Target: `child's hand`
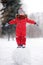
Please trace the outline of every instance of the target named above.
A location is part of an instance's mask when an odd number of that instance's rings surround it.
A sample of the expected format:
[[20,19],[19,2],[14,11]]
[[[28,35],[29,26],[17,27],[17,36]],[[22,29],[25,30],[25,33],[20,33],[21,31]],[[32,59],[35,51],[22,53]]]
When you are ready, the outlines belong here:
[[5,27],[9,26],[8,22],[7,24],[6,22]]
[[37,25],[39,24],[35,23],[36,26],[39,26]]
[[36,25],[37,26],[38,26],[37,22]]

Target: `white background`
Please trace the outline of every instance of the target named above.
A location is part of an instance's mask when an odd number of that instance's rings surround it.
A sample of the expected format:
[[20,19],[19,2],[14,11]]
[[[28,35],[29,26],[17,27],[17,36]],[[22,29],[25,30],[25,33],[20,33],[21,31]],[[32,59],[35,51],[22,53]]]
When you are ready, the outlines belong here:
[[43,12],[43,0],[21,0],[23,5],[23,9],[25,10],[27,14],[39,12]]

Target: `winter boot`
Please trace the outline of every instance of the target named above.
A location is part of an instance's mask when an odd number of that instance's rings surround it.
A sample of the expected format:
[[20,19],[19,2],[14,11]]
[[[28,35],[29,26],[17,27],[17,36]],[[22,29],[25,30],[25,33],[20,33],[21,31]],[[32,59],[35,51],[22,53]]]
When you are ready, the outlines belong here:
[[23,45],[22,48],[25,48],[25,45]]
[[18,48],[21,48],[22,46],[23,45],[18,45],[17,49]]

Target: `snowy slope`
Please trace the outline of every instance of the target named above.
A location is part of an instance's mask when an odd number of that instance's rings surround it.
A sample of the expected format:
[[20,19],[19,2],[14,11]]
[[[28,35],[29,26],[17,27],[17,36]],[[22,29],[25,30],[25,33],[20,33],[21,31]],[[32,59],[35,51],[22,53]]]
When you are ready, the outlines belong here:
[[17,45],[15,40],[15,38],[13,42],[12,38],[9,42],[7,39],[0,39],[0,65],[43,65],[43,38],[32,38],[34,39],[30,38],[31,39],[27,38],[26,47],[27,48],[22,49],[24,48],[17,48]]

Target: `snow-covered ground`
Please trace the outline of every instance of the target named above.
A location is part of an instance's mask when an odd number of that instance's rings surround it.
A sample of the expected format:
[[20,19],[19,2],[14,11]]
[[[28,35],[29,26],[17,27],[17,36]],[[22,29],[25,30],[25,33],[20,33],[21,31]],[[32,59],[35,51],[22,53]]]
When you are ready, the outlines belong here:
[[16,45],[15,37],[13,41],[11,38],[9,42],[7,39],[0,39],[0,65],[43,65],[43,38],[27,38],[26,44],[26,48],[17,48],[17,43]]

